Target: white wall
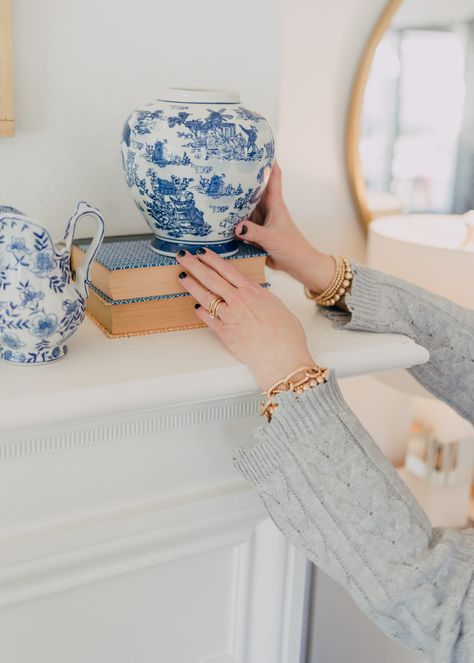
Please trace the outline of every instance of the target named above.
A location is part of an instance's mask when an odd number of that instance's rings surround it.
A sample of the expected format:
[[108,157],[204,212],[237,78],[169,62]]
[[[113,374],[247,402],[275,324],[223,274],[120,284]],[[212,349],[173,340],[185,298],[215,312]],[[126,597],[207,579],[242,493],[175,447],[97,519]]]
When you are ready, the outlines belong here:
[[309,0],[286,0],[284,18],[279,154],[285,176],[288,202],[299,223],[322,249],[332,252],[344,252],[361,259],[365,252],[365,236],[360,225],[356,222],[346,178],[345,161],[345,128],[350,91],[360,55],[373,24],[385,4],[385,0],[335,0],[328,2]]
[[258,109],[276,126],[278,111],[278,86],[280,65],[282,0],[242,0],[232,5],[213,0],[175,2],[167,0],[13,0],[13,19],[16,137],[0,140],[0,201],[17,207],[40,221],[58,237],[78,200],[84,199],[100,208],[106,217],[108,233],[147,232],[148,228],[133,203],[122,172],[119,144],[123,123],[130,112],[139,104],[153,100],[159,87],[165,85],[237,88],[248,107]]

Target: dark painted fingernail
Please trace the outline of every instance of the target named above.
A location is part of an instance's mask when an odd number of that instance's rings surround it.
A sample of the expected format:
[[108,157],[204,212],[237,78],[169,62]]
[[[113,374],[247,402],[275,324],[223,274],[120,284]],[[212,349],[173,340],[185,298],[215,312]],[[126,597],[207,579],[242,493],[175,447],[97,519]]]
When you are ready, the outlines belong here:
[[179,276],[180,279],[183,279],[188,276],[187,275],[185,272],[180,272],[178,276]]
[[196,254],[200,254],[201,255],[205,253],[206,251],[206,249],[202,247],[200,247],[196,250]]
[[198,303],[197,302],[194,306],[195,309],[199,309],[201,306],[202,305]]
[[183,249],[179,250],[177,254],[178,256],[183,257],[186,253],[187,252]]
[[239,233],[241,235],[245,235],[247,233],[248,227],[245,225],[243,225],[240,230]]

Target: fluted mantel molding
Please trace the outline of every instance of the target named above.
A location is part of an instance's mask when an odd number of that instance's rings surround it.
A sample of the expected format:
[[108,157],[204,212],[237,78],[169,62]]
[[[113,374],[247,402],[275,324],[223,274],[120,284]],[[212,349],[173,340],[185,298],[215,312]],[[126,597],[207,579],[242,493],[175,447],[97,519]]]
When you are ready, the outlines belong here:
[[214,424],[223,421],[249,417],[258,415],[260,398],[256,396],[248,396],[237,399],[224,399],[213,401],[207,401],[188,404],[184,403],[170,408],[152,409],[107,417],[101,417],[32,429],[21,429],[5,435],[0,440],[0,462],[9,462],[29,457],[43,455],[103,444],[115,443],[125,439],[139,438],[145,436],[155,436],[176,430]]

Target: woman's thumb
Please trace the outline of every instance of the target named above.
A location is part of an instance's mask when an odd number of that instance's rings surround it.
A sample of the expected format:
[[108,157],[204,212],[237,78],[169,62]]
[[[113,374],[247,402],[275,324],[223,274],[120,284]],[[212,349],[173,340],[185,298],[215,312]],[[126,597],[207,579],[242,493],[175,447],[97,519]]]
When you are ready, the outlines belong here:
[[263,226],[255,223],[248,220],[245,220],[236,226],[235,232],[238,237],[250,242],[256,243],[265,248],[266,232],[267,229]]

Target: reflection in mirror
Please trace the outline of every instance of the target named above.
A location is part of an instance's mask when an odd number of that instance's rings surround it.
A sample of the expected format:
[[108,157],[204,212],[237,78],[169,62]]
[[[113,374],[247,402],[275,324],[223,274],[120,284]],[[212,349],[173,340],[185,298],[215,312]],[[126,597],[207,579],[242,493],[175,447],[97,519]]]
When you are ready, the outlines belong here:
[[362,173],[366,188],[366,202],[372,217],[399,212],[463,213],[474,208],[474,0],[403,0],[377,48],[371,66],[364,95],[361,118],[361,132],[359,144]]

